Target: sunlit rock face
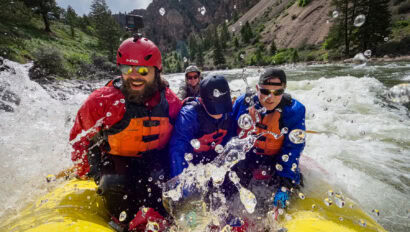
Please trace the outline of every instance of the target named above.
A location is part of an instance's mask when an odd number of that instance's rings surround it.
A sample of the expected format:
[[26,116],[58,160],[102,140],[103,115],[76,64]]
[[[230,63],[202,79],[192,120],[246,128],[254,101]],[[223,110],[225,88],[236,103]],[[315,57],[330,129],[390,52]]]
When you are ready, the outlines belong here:
[[258,2],[258,0],[226,0],[222,1],[214,0],[201,1],[197,0],[155,0],[148,6],[147,10],[137,9],[130,13],[143,16],[144,20],[144,34],[158,45],[162,52],[180,46],[177,41],[186,41],[191,32],[196,32],[207,27],[211,24],[217,25],[228,19],[232,19],[234,14],[240,14],[245,12]]

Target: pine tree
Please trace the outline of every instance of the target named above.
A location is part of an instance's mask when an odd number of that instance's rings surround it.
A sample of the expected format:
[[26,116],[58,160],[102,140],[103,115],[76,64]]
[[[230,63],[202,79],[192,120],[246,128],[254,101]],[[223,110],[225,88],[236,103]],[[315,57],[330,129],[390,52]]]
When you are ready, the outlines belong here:
[[69,5],[67,8],[67,10],[65,18],[67,23],[70,27],[71,35],[74,39],[75,36],[75,32],[74,28],[77,26],[78,22],[77,14],[76,13],[74,9]]
[[24,0],[24,3],[29,7],[35,9],[35,13],[37,13],[41,15],[45,26],[45,31],[47,32],[51,32],[50,24],[49,13],[53,13],[57,14],[59,10],[59,8],[58,8],[55,0]]
[[196,55],[196,63],[199,67],[203,67],[204,64],[203,49],[201,46],[198,46],[198,49]]
[[366,20],[364,24],[359,28],[355,34],[355,42],[362,52],[363,51],[376,48],[378,45],[384,42],[384,38],[388,36],[392,32],[390,31],[391,21],[391,14],[389,10],[389,0],[362,0],[359,6],[360,12],[366,16]]
[[231,37],[229,32],[228,29],[226,22],[224,20],[224,24],[223,22],[222,26],[220,40],[221,38],[221,44],[222,48],[226,49],[225,48],[227,47],[227,43],[231,38],[229,37]]
[[189,55],[192,60],[195,59],[196,54],[198,51],[198,45],[194,34],[191,34],[188,41],[189,53]]
[[240,32],[242,37],[242,41],[246,44],[248,44],[252,38],[253,37],[253,33],[249,23],[248,20],[242,28],[241,28]]
[[274,39],[272,39],[270,47],[270,53],[271,55],[275,55],[277,51],[276,45]]
[[218,67],[218,66],[223,65],[226,63],[224,55],[223,55],[221,47],[219,43],[215,43],[215,46],[213,54],[214,65]]
[[91,6],[91,10],[90,14],[94,22],[96,30],[96,35],[99,40],[100,47],[108,52],[108,57],[110,61],[114,62],[115,52],[119,45],[119,40],[123,32],[120,26],[114,18],[112,17],[111,12],[108,8],[107,4],[106,4],[105,0],[94,0]]
[[[389,1],[387,0],[332,0],[332,4],[339,10],[339,16],[336,20],[329,34],[329,40],[334,48],[344,44],[344,55],[349,58],[353,47],[354,52],[361,51],[371,48],[375,48],[379,43],[383,42],[384,37],[389,35],[390,33],[389,29],[391,24],[391,14],[388,7]],[[354,26],[355,18],[361,14],[365,15],[366,19],[365,23],[359,27]]]
[[239,48],[240,46],[239,41],[237,37],[235,37],[234,40],[234,44],[235,48]]

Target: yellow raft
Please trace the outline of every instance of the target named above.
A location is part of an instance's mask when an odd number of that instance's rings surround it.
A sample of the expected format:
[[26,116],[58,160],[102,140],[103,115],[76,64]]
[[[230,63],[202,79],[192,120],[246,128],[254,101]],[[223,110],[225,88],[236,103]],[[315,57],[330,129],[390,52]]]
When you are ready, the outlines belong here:
[[[2,221],[0,225],[0,231],[14,232],[19,231],[42,231],[81,232],[85,231],[102,232],[114,231],[108,224],[109,219],[104,207],[102,199],[96,193],[96,186],[93,181],[89,181],[73,179],[61,184],[52,191],[39,199],[33,204],[22,210],[19,214]],[[378,223],[362,210],[347,199],[343,199],[344,204],[342,208],[341,201],[337,202],[337,193],[320,192],[315,194],[307,192],[291,204],[287,212],[286,218],[281,215],[281,220],[284,228],[289,232],[299,231],[326,232],[377,231],[386,231]]]

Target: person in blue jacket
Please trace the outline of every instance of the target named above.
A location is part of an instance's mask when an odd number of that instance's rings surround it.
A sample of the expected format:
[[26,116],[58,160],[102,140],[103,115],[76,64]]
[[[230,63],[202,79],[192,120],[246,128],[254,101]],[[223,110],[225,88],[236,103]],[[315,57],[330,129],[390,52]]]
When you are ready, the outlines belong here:
[[[247,153],[245,160],[240,161],[233,169],[241,179],[242,186],[248,186],[251,180],[263,180],[269,186],[275,186],[271,189],[277,189],[274,198],[274,205],[278,207],[285,208],[291,191],[296,189],[303,184],[299,167],[299,159],[305,145],[305,109],[304,105],[285,93],[286,85],[286,74],[282,69],[268,68],[262,73],[256,86],[257,94],[253,97],[249,95],[245,94],[239,97],[235,102],[233,107],[232,118],[234,122],[234,130],[242,137],[247,136],[247,133],[253,133],[260,136],[256,141],[252,150]],[[245,114],[249,114],[253,120],[253,126],[247,130],[242,130],[238,125],[238,119]],[[288,132],[276,139],[273,134],[279,135],[286,131]]]
[[200,97],[186,99],[182,108],[177,117],[170,142],[171,172],[171,177],[177,176],[182,172],[184,168],[188,166],[184,158],[186,153],[193,153],[193,158],[192,163],[195,165],[199,163],[206,163],[211,161],[218,155],[214,148],[219,144],[224,145],[229,139],[227,136],[228,130],[232,125],[230,114],[232,110],[232,100],[230,94],[230,89],[225,77],[211,74],[200,82]]

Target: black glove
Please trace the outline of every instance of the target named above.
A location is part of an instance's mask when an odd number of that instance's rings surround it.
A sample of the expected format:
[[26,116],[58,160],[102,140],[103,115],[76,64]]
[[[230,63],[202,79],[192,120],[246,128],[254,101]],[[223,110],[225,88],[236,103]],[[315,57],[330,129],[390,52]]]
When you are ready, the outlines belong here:
[[94,148],[89,150],[88,155],[87,153],[88,162],[90,166],[90,169],[88,173],[87,172],[87,176],[93,178],[96,183],[98,184],[100,180],[102,173],[102,165],[103,167],[101,156],[101,152],[98,147],[96,147]]

